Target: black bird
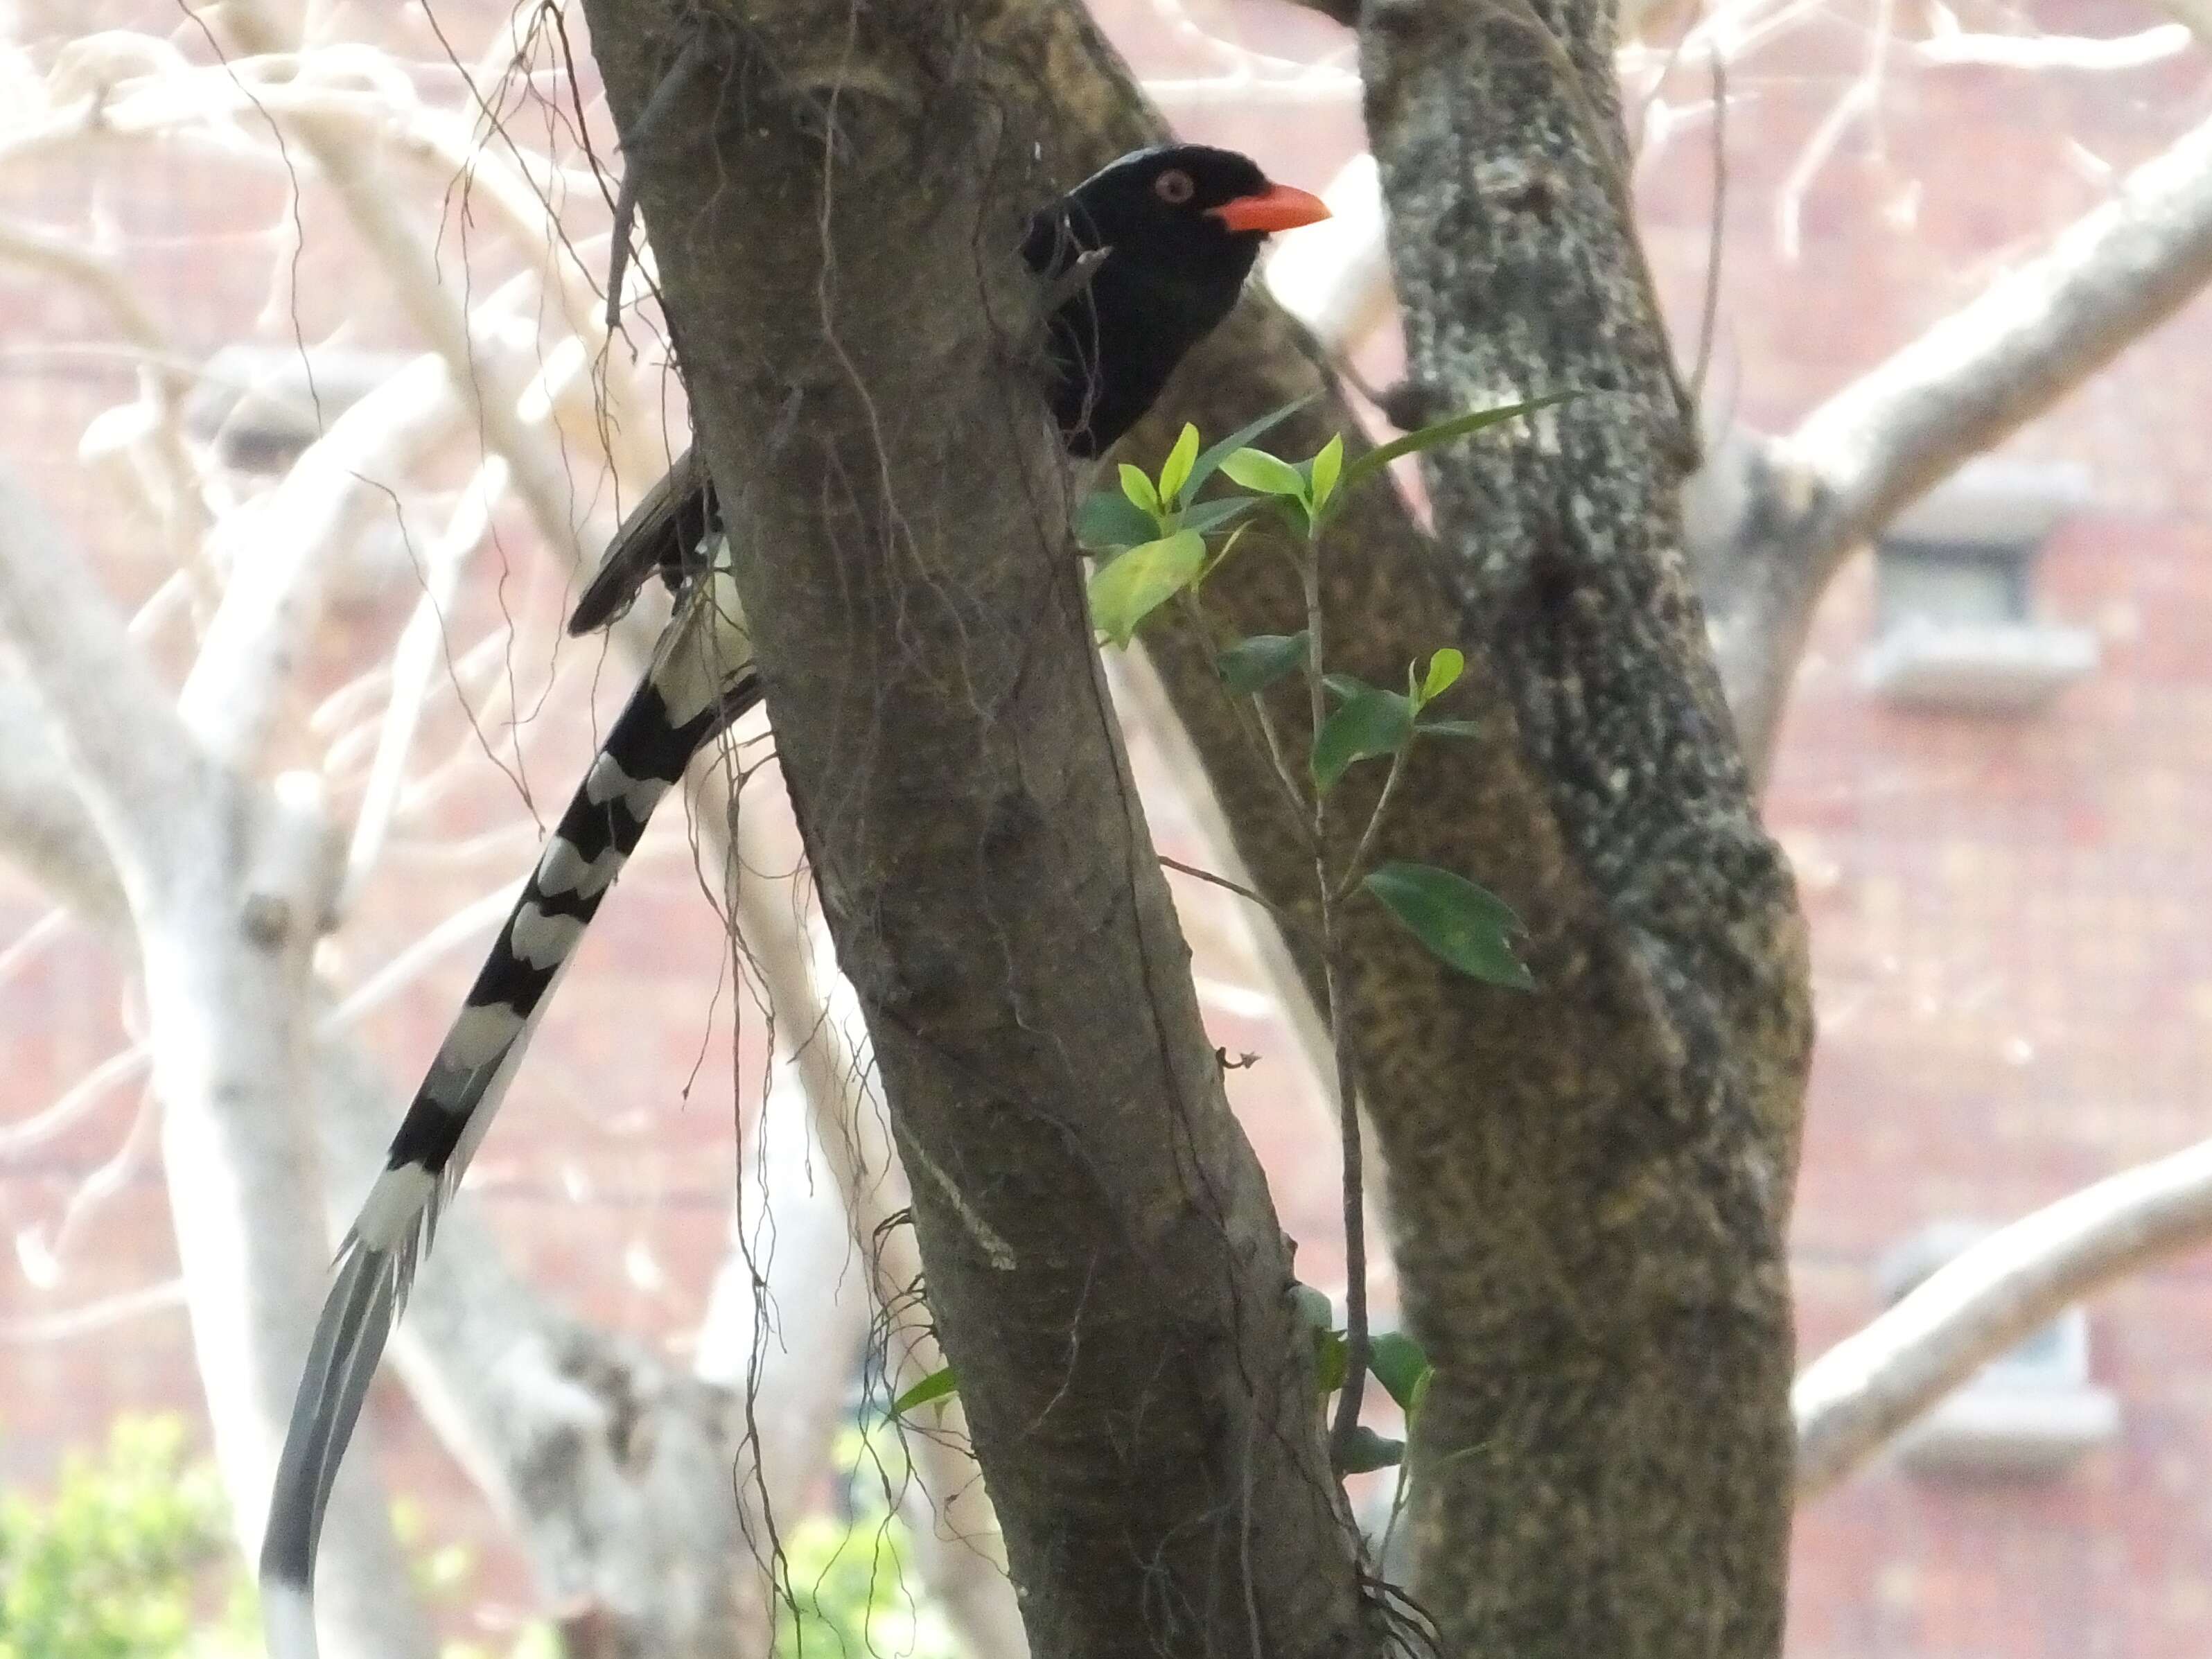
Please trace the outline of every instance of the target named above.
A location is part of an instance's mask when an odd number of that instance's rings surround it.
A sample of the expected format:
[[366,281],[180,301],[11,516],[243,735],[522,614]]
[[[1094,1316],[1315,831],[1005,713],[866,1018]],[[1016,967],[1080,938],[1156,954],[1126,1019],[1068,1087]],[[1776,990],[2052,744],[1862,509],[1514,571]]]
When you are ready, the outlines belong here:
[[1231,311],[1267,235],[1328,217],[1327,206],[1309,192],[1271,183],[1250,159],[1233,151],[1187,144],[1137,151],[1114,162],[1033,216],[1022,249],[1024,258],[1042,276],[1060,277],[1085,254],[1101,253],[1091,276],[1059,307],[1049,325],[1052,368],[1048,398],[1066,448],[1078,458],[1096,457],[1124,435],[1152,404],[1183,356]]
[[[1197,144],[1146,148],[1122,156],[1031,216],[1020,251],[1028,265],[1049,284],[1068,289],[1048,321],[1046,399],[1069,454],[1082,459],[1101,455],[1141,419],[1185,355],[1231,311],[1267,234],[1328,218],[1327,205],[1309,192],[1270,182],[1255,161],[1240,153]],[[700,568],[720,527],[712,483],[696,450],[687,450],[632,514],[579,599],[568,628],[580,636],[602,628],[621,613],[656,568],[673,592]]]
[[[626,520],[568,623],[572,633],[591,632],[620,613],[657,568],[680,595],[645,678],[617,720],[551,836],[416,1093],[339,1255],[336,1281],[319,1318],[280,1461],[259,1565],[270,1659],[313,1659],[316,1649],[311,1595],[316,1540],[337,1469],[417,1260],[512,1079],[552,989],[662,795],[680,780],[690,759],[763,696],[726,560],[718,558],[721,525],[710,481],[694,451],[685,453]],[[1246,156],[1203,146],[1146,149],[1121,158],[1032,216],[1022,252],[1051,295],[1066,289],[1048,319],[1046,398],[1071,455],[1100,454],[1141,417],[1184,354],[1231,310],[1266,234],[1328,216],[1316,197],[1271,183]]]

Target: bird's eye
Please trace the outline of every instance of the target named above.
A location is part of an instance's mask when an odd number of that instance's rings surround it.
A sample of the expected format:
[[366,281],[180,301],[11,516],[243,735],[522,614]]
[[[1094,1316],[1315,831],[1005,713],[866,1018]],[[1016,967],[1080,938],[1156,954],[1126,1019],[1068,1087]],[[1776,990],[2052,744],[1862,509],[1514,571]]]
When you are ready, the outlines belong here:
[[1159,174],[1154,184],[1155,193],[1163,201],[1171,205],[1180,205],[1188,203],[1195,194],[1195,186],[1189,174],[1180,169],[1169,169]]

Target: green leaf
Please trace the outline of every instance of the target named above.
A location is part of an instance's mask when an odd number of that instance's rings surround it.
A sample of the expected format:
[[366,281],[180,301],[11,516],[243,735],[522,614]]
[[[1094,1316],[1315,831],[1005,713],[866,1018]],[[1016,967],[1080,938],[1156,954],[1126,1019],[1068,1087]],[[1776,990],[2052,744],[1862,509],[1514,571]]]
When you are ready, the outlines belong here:
[[1465,665],[1464,654],[1455,648],[1447,647],[1433,653],[1419,692],[1419,702],[1425,705],[1444,692],[1462,677]]
[[1161,468],[1158,483],[1158,494],[1163,502],[1170,505],[1176,501],[1189,477],[1199,447],[1199,434],[1194,425],[1186,422]]
[[1325,720],[1314,738],[1310,765],[1316,787],[1324,793],[1333,788],[1351,765],[1360,760],[1394,753],[1410,738],[1413,728],[1413,708],[1409,699],[1400,694],[1367,688],[1349,697]]
[[1203,451],[1197,458],[1185,486],[1186,496],[1193,495],[1218,470],[1227,457],[1249,444],[1293,414],[1312,404],[1320,394],[1314,392],[1251,422]]
[[1511,949],[1510,936],[1521,925],[1510,908],[1486,890],[1450,872],[1416,863],[1393,861],[1378,866],[1362,883],[1437,957],[1455,969],[1485,981],[1514,989],[1533,990],[1535,982]]
[[1286,495],[1264,497],[1265,504],[1284,524],[1292,535],[1301,540],[1310,540],[1314,529],[1314,520],[1303,498]]
[[1212,532],[1256,505],[1253,497],[1240,495],[1196,504],[1184,509],[1180,515],[1179,526],[1205,534]]
[[1401,1332],[1389,1332],[1374,1336],[1370,1341],[1370,1370],[1401,1409],[1411,1411],[1417,1390],[1431,1369],[1420,1346],[1413,1338]]
[[1310,465],[1310,497],[1316,513],[1324,509],[1337,485],[1342,466],[1344,445],[1340,434],[1336,434],[1313,457]]
[[1075,515],[1075,531],[1079,544],[1092,552],[1112,551],[1134,546],[1156,538],[1159,532],[1152,516],[1117,491],[1099,491],[1085,497]]
[[1235,695],[1249,695],[1265,689],[1304,665],[1310,652],[1310,633],[1304,629],[1293,635],[1261,635],[1243,639],[1221,652],[1216,660],[1217,671],[1227,689]]
[[902,1416],[915,1407],[951,1395],[957,1389],[957,1378],[953,1368],[947,1366],[928,1375],[899,1395],[890,1407],[893,1418]]
[[1115,645],[1127,646],[1138,626],[1152,611],[1188,585],[1200,572],[1206,556],[1206,543],[1197,532],[1188,530],[1129,549],[1095,571],[1089,584],[1089,597],[1094,623]]
[[1485,727],[1481,722],[1466,720],[1422,720],[1416,726],[1418,735],[1459,738],[1475,738],[1484,734]]
[[1378,690],[1355,676],[1340,673],[1331,673],[1323,675],[1323,687],[1333,696],[1340,700],[1346,700]]
[[1315,1334],[1316,1382],[1320,1395],[1324,1397],[1343,1387],[1347,1369],[1348,1348],[1346,1338],[1340,1331],[1317,1329]]
[[1156,518],[1161,511],[1160,497],[1152,481],[1143,470],[1125,461],[1118,465],[1123,494],[1135,506]]
[[1340,1452],[1340,1468],[1346,1474],[1365,1473],[1395,1466],[1403,1461],[1405,1448],[1403,1441],[1385,1437],[1363,1425],[1353,1426]]
[[1260,449],[1243,448],[1231,454],[1222,462],[1221,470],[1233,482],[1247,489],[1265,495],[1284,496],[1304,501],[1307,484],[1294,466]]
[[1423,428],[1364,453],[1345,467],[1339,489],[1346,492],[1376,475],[1397,459],[1562,402],[1577,394],[1566,392],[1543,396],[1458,416]]

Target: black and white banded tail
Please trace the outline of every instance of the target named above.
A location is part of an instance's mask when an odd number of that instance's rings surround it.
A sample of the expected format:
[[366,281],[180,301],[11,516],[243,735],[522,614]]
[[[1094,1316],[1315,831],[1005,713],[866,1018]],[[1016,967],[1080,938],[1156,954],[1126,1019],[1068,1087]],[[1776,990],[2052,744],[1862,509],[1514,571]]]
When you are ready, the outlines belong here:
[[[555,830],[402,1121],[380,1172],[339,1251],[335,1283],[318,1322],[278,1467],[260,1562],[264,1625],[270,1659],[314,1659],[312,1588],[317,1540],[337,1470],[420,1255],[430,1245],[439,1215],[488,1128],[558,980],[662,796],[680,780],[691,758],[762,698],[727,571],[719,568],[685,592],[642,682],[620,714]],[[654,568],[649,559],[635,573],[640,581]]]

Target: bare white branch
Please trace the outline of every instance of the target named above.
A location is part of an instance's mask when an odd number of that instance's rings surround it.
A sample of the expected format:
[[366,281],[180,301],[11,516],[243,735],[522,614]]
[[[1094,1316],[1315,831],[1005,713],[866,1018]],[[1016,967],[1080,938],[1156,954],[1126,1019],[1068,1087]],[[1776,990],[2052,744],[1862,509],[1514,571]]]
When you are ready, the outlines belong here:
[[2119,37],[2088,37],[2048,33],[2001,34],[1964,31],[1948,13],[1938,8],[1930,13],[1936,22],[1935,33],[1912,47],[1913,55],[1923,62],[1942,65],[1984,65],[2038,72],[2057,70],[2112,72],[2138,69],[2169,59],[2191,49],[2195,41],[2190,27],[2179,22],[2157,26]]
[[493,510],[504,488],[507,468],[495,457],[481,465],[446,527],[423,556],[423,592],[394,649],[390,665],[391,694],[347,857],[346,869],[337,902],[339,915],[349,914],[378,859],[401,795],[408,761],[434,672],[444,656],[446,624],[464,571],[490,527]]
[[446,364],[426,355],[337,416],[324,436],[303,452],[277,489],[220,532],[234,549],[227,590],[178,703],[183,717],[211,753],[233,766],[251,767],[266,751],[275,734],[276,715],[321,621],[337,550],[364,514],[375,507],[390,510],[394,481],[450,431],[457,411]]
[[1791,1395],[1799,1441],[1796,1481],[1801,1500],[1833,1485],[1951,1389],[2074,1303],[2129,1273],[2212,1241],[2212,1140],[2085,1188],[1996,1232],[1946,1264],[1875,1321],[1806,1367]]
[[0,625],[18,647],[34,694],[49,718],[64,765],[135,904],[142,904],[171,872],[170,827],[199,799],[203,767],[164,688],[130,643],[122,621],[101,599],[41,505],[5,473],[0,473]]
[[149,1048],[141,1042],[112,1054],[83,1074],[49,1105],[23,1119],[0,1127],[0,1157],[19,1156],[30,1148],[69,1129],[101,1105],[111,1091],[142,1079],[151,1067]]
[[173,1279],[154,1285],[120,1293],[56,1313],[0,1321],[0,1345],[28,1346],[71,1340],[103,1332],[118,1323],[152,1313],[183,1309],[185,1301],[182,1279]]
[[[1788,438],[1717,452],[1700,489],[1765,500],[1770,527],[1755,546],[1723,532],[1699,556],[1717,659],[1746,752],[1762,773],[1775,738],[1788,686],[1820,593],[1841,561],[1893,514],[1969,457],[1992,447],[2157,325],[2212,279],[2212,122],[2204,123],[2125,177],[2111,198],[2060,234],[2049,246],[1814,411]],[[1747,483],[1723,477],[1731,466],[1744,470]],[[1745,518],[1729,511],[1720,518],[1740,527]]]
[[[341,198],[352,224],[386,274],[406,315],[443,361],[471,419],[492,450],[512,467],[516,488],[546,541],[556,546],[578,547],[580,527],[577,499],[562,454],[547,433],[527,426],[520,413],[524,381],[502,354],[479,349],[465,313],[441,283],[436,261],[418,226],[345,130],[323,114],[297,116],[291,127]],[[232,0],[222,9],[222,23],[250,52],[274,54],[286,46],[260,0]]]
[[1879,106],[1888,51],[1892,43],[1894,0],[1879,0],[1864,65],[1814,129],[1786,175],[1775,207],[1778,239],[1784,258],[1794,263],[1801,254],[1800,230],[1804,198],[1844,135],[1855,125],[1870,117]]
[[410,942],[354,990],[325,1017],[325,1030],[347,1030],[416,983],[441,960],[455,951],[472,943],[481,945],[490,931],[513,907],[525,884],[518,878],[468,903]]

